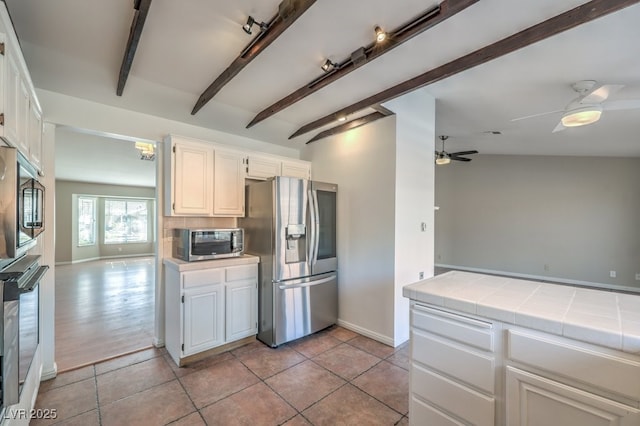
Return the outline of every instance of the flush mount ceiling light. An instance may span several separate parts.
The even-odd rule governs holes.
[[[338,117],[337,121],[342,122],[346,121],[347,118],[346,115],[341,115],[343,116]]]
[[[338,64],[334,62],[333,62],[329,59],[327,59],[321,67],[323,71],[327,73],[335,69],[336,68],[338,68]]]
[[[561,122],[564,127],[576,127],[594,123],[600,119],[603,108],[602,105],[596,104],[592,105],[584,105],[571,109],[564,113],[561,119]]]
[[[250,35],[252,34],[252,28],[254,24],[256,24],[260,27],[260,31],[264,31],[268,29],[268,24],[264,22],[258,22],[251,16],[249,16],[245,25],[242,27],[245,32]]]
[[[155,148],[154,144],[145,142],[135,142],[135,148],[139,151],[140,155],[140,159],[143,160],[154,161],[155,157]]]
[[[384,31],[378,26],[376,26],[374,30],[376,35],[376,41],[379,43],[383,42],[387,37],[387,33]]]

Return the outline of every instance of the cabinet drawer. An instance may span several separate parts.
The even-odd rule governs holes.
[[[410,412],[411,414],[409,420],[410,425],[423,426],[421,425],[438,426],[465,426],[464,424],[456,420],[448,415],[416,398],[412,394],[410,402]]]
[[[566,339],[514,330],[508,330],[508,357],[512,360],[526,364],[563,376],[621,395],[631,398],[636,401],[640,400],[640,362],[634,360],[622,353],[618,356],[612,352],[597,351]]]
[[[182,285],[184,289],[196,287],[204,285],[218,284],[224,282],[224,268],[218,269],[208,269],[196,271],[187,271],[182,273],[183,280]]]
[[[456,341],[488,351],[494,351],[494,331],[491,323],[470,318],[416,304],[411,311],[411,322],[412,326]]]
[[[411,392],[428,401],[448,412],[454,412],[466,422],[479,426],[493,426],[495,415],[495,399],[481,394],[428,370],[414,364],[411,368]],[[412,412],[410,418],[414,417]]]
[[[257,265],[241,265],[243,266],[226,267],[226,281],[229,282],[249,279],[253,278],[257,278],[258,273],[257,270]]]
[[[413,330],[411,335],[412,345],[411,359],[459,380],[492,394],[495,394],[495,360],[492,356],[476,353],[463,346]]]

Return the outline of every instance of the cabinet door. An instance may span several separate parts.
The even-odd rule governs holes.
[[[18,67],[18,63],[14,53],[10,45],[7,45],[6,62],[6,66],[4,102],[4,137],[14,146],[18,146],[18,95],[20,88],[20,75]]]
[[[508,365],[506,377],[506,390],[507,424],[517,426],[545,426],[552,425],[575,426],[628,426],[640,424],[640,410],[558,382],[512,367]]]
[[[311,167],[309,163],[300,161],[282,161],[282,176],[297,177],[295,178],[310,179],[311,177]]]
[[[244,177],[243,154],[239,152],[216,149],[214,156],[214,192],[213,211],[215,216],[244,216]]]
[[[37,105],[33,100],[30,103],[28,123],[28,136],[27,134],[30,156],[32,164],[41,171],[42,138],[42,115]]]
[[[184,291],[184,308],[183,312],[184,318],[184,341],[183,356],[194,354],[215,347],[224,343],[224,285],[213,285]]]
[[[174,163],[172,168],[173,178],[171,195],[173,199],[172,215],[187,215],[212,216],[213,172],[213,149],[205,144],[181,142],[173,144],[173,159]]]
[[[29,99],[30,97],[28,89],[22,78],[19,78],[18,86],[17,113],[17,122],[16,141],[18,149],[24,154],[26,158],[30,158],[29,143],[27,135],[28,131],[29,103]]]
[[[248,155],[247,173],[246,177],[253,179],[265,179],[281,175],[281,160],[272,158],[254,155]]]
[[[257,278],[227,283],[226,292],[226,342],[234,341],[249,336],[257,334]]]

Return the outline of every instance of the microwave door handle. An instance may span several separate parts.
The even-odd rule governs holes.
[[[317,190],[312,190],[314,209],[315,210],[314,215],[314,221],[313,225],[314,233],[314,245],[312,261],[312,265],[315,265],[317,261],[319,246],[319,210],[317,194]]]

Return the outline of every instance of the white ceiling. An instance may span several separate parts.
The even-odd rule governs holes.
[[[340,62],[356,49],[373,41],[375,24],[391,30],[438,3],[433,0],[402,0],[400,8],[398,2],[375,0],[361,1],[319,0],[194,116],[189,115],[199,95],[233,60],[252,38],[240,29],[248,15],[267,21],[276,13],[279,0],[153,0],[123,97],[115,96],[118,74],[133,15],[133,0],[6,0],[36,87],[107,104],[245,136],[299,149],[316,131],[288,141],[288,136],[302,125],[581,4],[585,0],[482,0],[464,11],[250,129],[244,127],[258,112],[322,74],[320,67],[326,57]],[[640,8],[638,4],[429,86],[427,90],[437,98],[437,133],[452,136],[446,150],[478,149],[481,153],[547,155],[640,156],[640,145],[635,132],[640,111],[606,111],[597,124],[551,134],[561,114],[511,122],[514,117],[561,109],[576,96],[569,84],[585,79],[626,85],[609,99],[640,99],[640,56],[635,45],[640,38]],[[493,137],[482,132],[497,129],[504,134]]]

